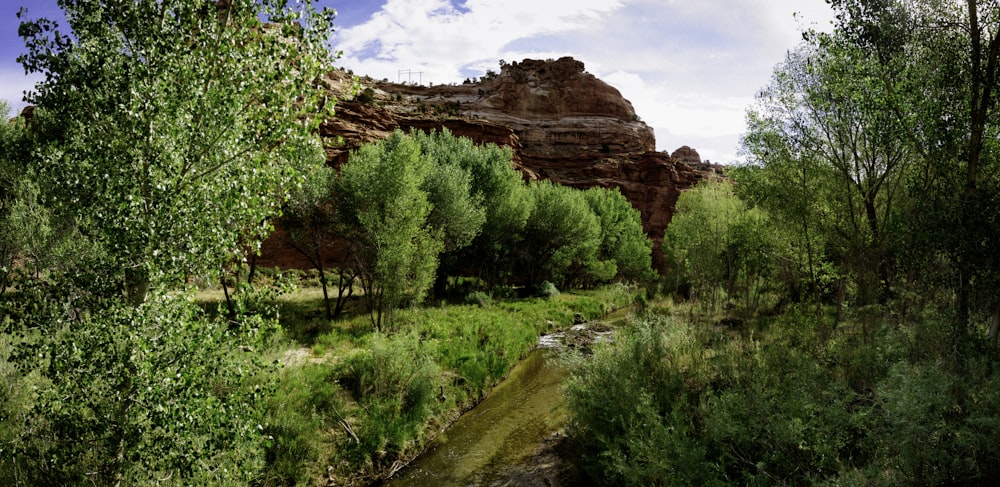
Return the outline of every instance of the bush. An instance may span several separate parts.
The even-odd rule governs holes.
[[[431,412],[440,372],[431,355],[416,335],[401,335],[390,337],[376,333],[370,336],[367,349],[353,355],[344,362],[340,375],[341,384],[353,394],[355,400],[362,406],[358,413],[356,432],[357,440],[349,445],[353,461],[362,461],[374,466],[384,459],[394,460],[398,454],[410,448],[414,441],[418,441],[425,421]]]
[[[478,306],[481,308],[486,308],[492,305],[493,301],[492,297],[487,293],[481,291],[477,291],[471,293],[467,295],[465,300],[467,304],[470,304]]]
[[[698,399],[687,387],[682,352],[692,341],[691,335],[681,326],[669,320],[651,319],[619,331],[612,345],[598,347],[592,359],[575,361],[567,388],[567,405],[574,419],[569,432],[572,440],[580,449],[581,465],[592,478],[605,485],[627,485],[704,484],[719,481],[718,470],[707,458],[707,446],[699,436],[697,423],[691,419],[697,417]]]
[[[299,367],[290,367],[278,378],[279,384],[277,393],[269,400],[267,422],[264,433],[269,437],[265,452],[266,466],[263,474],[257,483],[264,486],[273,485],[307,485],[325,473],[326,464],[323,460],[335,455],[335,446],[329,441],[326,432],[341,428],[338,424],[346,410],[339,385],[331,368],[325,365],[312,364]]]
[[[549,298],[557,297],[560,293],[554,284],[548,281],[542,281],[537,287],[534,294],[538,297]]]
[[[177,484],[249,483],[263,466],[262,405],[266,392],[252,378],[263,370],[242,350],[258,349],[273,324],[255,316],[235,322],[205,319],[198,307],[183,297],[157,294],[137,309],[120,303],[63,321],[52,317],[44,335],[19,332],[0,341],[20,376],[19,383],[34,386],[31,394],[0,399],[1,407],[17,406],[15,410],[0,411],[1,416],[15,418],[15,429],[0,428],[4,454],[0,456],[0,483],[7,485],[150,484],[165,478]],[[10,368],[0,368],[4,381],[11,381]]]

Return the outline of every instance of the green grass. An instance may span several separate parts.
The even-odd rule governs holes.
[[[351,303],[343,320],[325,320],[321,289],[308,286],[274,300],[284,333],[285,349],[272,352],[283,365],[270,379],[277,385],[269,403],[267,469],[260,483],[265,486],[319,483],[324,475],[331,475],[335,484],[366,484],[383,476],[394,463],[413,457],[434,434],[485,395],[535,346],[539,334],[570,326],[578,313],[591,320],[631,302],[635,289],[616,287],[582,293],[564,293],[548,299],[495,300],[488,306],[460,304],[402,310],[397,313],[396,334],[376,334],[361,299]],[[196,297],[204,308],[211,310],[224,300],[221,290],[200,291]]]

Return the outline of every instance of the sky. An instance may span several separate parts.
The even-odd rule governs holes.
[[[377,79],[421,81],[425,84],[460,83],[466,78],[482,76],[488,69],[499,71],[499,60],[545,59],[571,56],[585,63],[587,71],[620,90],[633,105],[639,117],[655,130],[658,150],[672,151],[685,144],[696,149],[704,159],[725,164],[738,159],[739,138],[745,129],[744,116],[757,91],[766,86],[775,65],[801,41],[803,28],[830,29],[833,13],[824,0],[318,0],[317,4],[338,10],[331,47],[344,53],[335,64]],[[0,0],[0,94],[16,111],[23,107],[22,94],[40,78],[27,76],[15,58],[24,51],[23,42],[17,35],[17,11],[26,4],[29,17],[61,18],[55,0]]]

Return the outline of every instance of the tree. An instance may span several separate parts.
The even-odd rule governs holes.
[[[772,179],[775,193],[770,195],[758,188],[756,202],[792,221],[801,229],[798,240],[806,245],[811,279],[810,287],[818,298],[816,263],[822,249],[814,248],[819,231],[824,229],[825,256],[838,256],[839,264],[852,276],[858,290],[857,299],[861,305],[889,299],[892,261],[886,229],[902,188],[905,164],[913,159],[913,154],[904,134],[909,127],[895,115],[896,102],[885,90],[876,55],[853,46],[841,35],[812,34],[809,42],[788,55],[786,62],[776,68],[772,83],[759,94],[757,103],[748,115],[750,130],[744,138],[744,147],[752,162],[762,167],[766,176],[756,182]],[[825,215],[822,224],[817,217],[821,208]]]
[[[518,251],[522,274],[529,289],[544,280],[556,281],[560,284],[588,275],[597,261],[597,252],[601,243],[600,222],[590,207],[583,191],[545,181],[538,181],[529,186],[529,193],[533,201],[531,213],[526,222]],[[605,270],[601,275],[606,278],[609,273]]]
[[[16,261],[20,254],[22,245],[19,239],[24,232],[18,232],[17,225],[12,222],[12,207],[16,204],[17,200],[14,195],[17,178],[15,168],[24,154],[20,147],[24,137],[24,119],[14,119],[7,123],[0,123],[0,299],[10,283]],[[6,101],[0,100],[0,113],[5,119],[9,112],[9,108]]]
[[[426,133],[413,130],[410,134],[420,144],[421,153],[434,161],[432,172],[422,185],[427,194],[433,209],[428,216],[428,223],[438,231],[443,243],[443,249],[436,275],[434,293],[436,297],[445,297],[448,275],[460,270],[460,251],[469,246],[482,231],[486,218],[487,210],[484,205],[484,194],[473,186],[472,168],[484,165],[497,150],[496,146],[477,146],[468,138],[456,137],[445,128],[439,132],[433,131]]]
[[[328,288],[327,269],[325,262],[326,255],[333,247],[335,240],[342,232],[338,232],[338,224],[335,189],[337,172],[320,161],[315,167],[304,174],[304,182],[292,191],[282,213],[281,225],[285,232],[286,240],[293,248],[306,258],[319,273],[319,280],[322,287],[325,311],[327,319],[334,319],[341,314],[345,301],[345,290],[350,289],[350,277],[346,287],[338,284],[338,295],[335,310],[331,310]]]
[[[648,277],[653,273],[651,255],[652,243],[643,230],[640,213],[631,204],[617,189],[591,188],[584,192],[591,209],[600,221],[601,242],[598,253],[598,261],[613,263],[615,271],[610,278],[638,280]],[[593,275],[596,281],[608,280],[599,275]]]
[[[331,57],[325,46],[333,11],[316,12],[308,1],[291,8],[281,0],[252,1],[176,0],[157,1],[109,0],[98,2],[62,2],[70,31],[63,33],[49,20],[22,21],[19,31],[29,50],[19,59],[27,71],[45,76],[26,99],[61,122],[60,129],[28,164],[45,203],[59,218],[69,220],[107,253],[106,269],[114,274],[132,303],[143,303],[150,283],[177,281],[184,276],[218,269],[225,261],[241,258],[246,248],[255,249],[294,180],[296,166],[321,149],[311,133],[331,106],[320,78],[331,68]]]
[[[694,293],[702,297],[712,307],[717,306],[723,297],[719,294],[726,282],[728,269],[732,266],[725,251],[730,243],[731,231],[745,207],[734,195],[730,183],[701,183],[680,196],[675,207],[675,213],[664,237],[664,253],[681,268],[674,270],[685,276],[692,285]]]
[[[0,159],[0,226],[11,231],[19,264],[36,272],[19,274],[0,303],[0,445],[0,484],[195,484],[252,483],[263,464],[262,405],[261,367],[242,352],[260,347],[276,323],[260,315],[213,319],[194,303],[192,295],[174,286],[184,275],[216,270],[255,246],[296,179],[296,169],[315,163],[321,146],[311,134],[324,105],[321,77],[332,60],[324,46],[333,12],[316,13],[307,1],[290,9],[284,1],[108,0],[97,2],[61,2],[71,30],[63,34],[48,20],[24,21],[19,30],[29,50],[20,60],[28,71],[46,76],[27,99],[38,106],[24,129],[24,146]]]
[[[427,221],[432,210],[427,193],[421,189],[433,168],[431,159],[421,154],[419,144],[411,137],[397,130],[389,138],[362,147],[352,154],[348,163],[342,166],[337,188],[339,209],[343,223],[354,232],[359,246],[353,257],[371,311],[373,324],[378,330],[391,324],[394,309],[407,302],[420,302],[433,281],[438,257],[443,245],[436,231]]]
[[[506,283],[514,266],[512,251],[517,245],[531,209],[530,197],[520,174],[513,168],[511,149],[493,144],[477,145],[467,138],[455,137],[446,130],[432,134],[415,133],[425,154],[434,159],[438,165],[461,167],[469,176],[471,201],[481,206],[483,213],[481,227],[467,246],[446,253],[442,258],[443,269],[439,271],[439,276],[462,270],[478,271],[481,278],[491,287]],[[469,220],[458,228],[473,228],[466,223],[474,223],[479,217],[471,211],[462,217]]]
[[[999,188],[996,179],[998,119],[996,86],[1000,75],[1000,18],[996,2],[973,0],[950,2],[939,0],[910,0],[898,2],[875,2],[867,0],[836,0],[833,4],[838,15],[837,27],[855,45],[878,52],[879,67],[886,81],[878,91],[901,101],[894,113],[909,124],[908,139],[920,162],[907,184],[913,199],[903,215],[902,232],[912,244],[907,250],[912,272],[918,273],[938,256],[947,256],[950,262],[949,286],[955,291],[953,338],[954,364],[960,370],[968,339],[971,312],[991,308],[1000,314],[1000,300],[994,290],[1000,279],[1000,263],[992,250],[1000,240],[995,224]]]

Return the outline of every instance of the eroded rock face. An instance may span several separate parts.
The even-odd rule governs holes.
[[[492,143],[511,147],[515,166],[529,179],[543,178],[578,188],[596,187],[618,188],[642,215],[644,227],[654,242],[654,264],[662,265],[661,243],[679,193],[706,177],[712,177],[720,169],[702,163],[696,151],[684,145],[671,155],[655,151],[654,131],[639,119],[632,106],[618,90],[585,71],[583,63],[567,56],[557,60],[526,60],[503,65],[500,73],[479,81],[460,85],[418,86],[361,80],[362,95],[337,103],[336,117],[326,121],[320,129],[327,141],[328,162],[336,167],[346,162],[351,150],[389,135],[394,128],[427,130],[447,128],[456,135],[468,137],[479,143]],[[289,264],[294,257],[276,258],[285,253],[273,239],[265,245],[262,265]],[[344,93],[351,77],[337,72],[328,79],[333,90]]]
[[[685,145],[671,153],[671,158],[678,160],[687,164],[701,164],[702,162],[700,156],[697,151]]]

